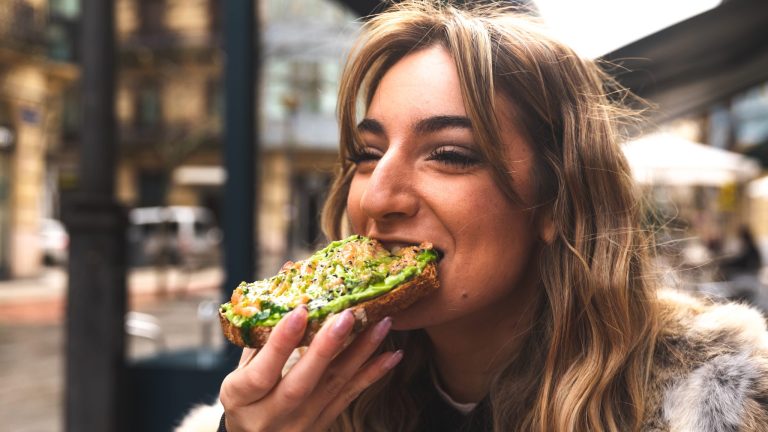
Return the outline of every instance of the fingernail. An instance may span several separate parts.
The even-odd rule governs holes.
[[[386,335],[391,327],[392,323],[392,319],[390,317],[386,317],[375,326],[372,332],[372,337],[373,341],[377,343],[384,339]]]
[[[384,362],[383,367],[386,369],[391,369],[395,367],[401,360],[403,357],[403,350],[399,350],[395,352]]]
[[[301,330],[305,324],[308,311],[305,305],[301,305],[295,308],[288,316],[286,326],[289,331],[295,332]]]
[[[346,337],[351,330],[354,323],[354,318],[352,314],[349,310],[345,310],[337,316],[333,323],[331,330],[332,335],[338,338]]]

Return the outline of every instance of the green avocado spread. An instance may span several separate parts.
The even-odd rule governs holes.
[[[384,294],[421,273],[428,264],[437,260],[438,254],[428,242],[418,246],[404,247],[393,253],[385,249],[378,241],[362,236],[355,235],[345,239],[333,242],[303,261],[286,263],[277,275],[270,278],[249,283],[243,282],[234,290],[231,301],[222,305],[221,310],[228,320],[241,329],[245,337],[249,328],[256,326],[275,326],[282,317],[300,304],[307,304],[310,319],[321,319],[330,314]]]

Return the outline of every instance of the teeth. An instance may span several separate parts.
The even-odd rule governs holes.
[[[404,247],[405,246],[398,245],[394,245],[396,246],[392,246],[390,250],[391,252],[391,253],[395,254],[396,253]]]

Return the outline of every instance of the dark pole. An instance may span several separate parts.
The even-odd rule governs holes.
[[[256,219],[255,215],[256,189],[254,184],[257,164],[255,139],[258,122],[255,109],[256,91],[256,72],[255,61],[257,57],[254,26],[255,20],[254,0],[225,0],[225,50],[226,54],[225,69],[225,141],[224,156],[227,174],[223,202],[225,271],[226,275],[222,291],[224,298],[229,297],[234,287],[242,281],[248,281],[254,278],[256,264],[255,245],[257,241],[255,231]],[[230,353],[235,351],[234,346],[229,346]]]
[[[69,286],[67,309],[66,380],[66,430],[71,432],[92,431],[122,431],[125,423],[122,413],[125,401],[121,399],[121,391],[124,387],[124,316],[126,308],[125,214],[114,198],[117,146],[114,111],[114,13],[113,0],[82,0],[82,30],[80,42],[82,63],[82,115],[78,186],[64,204],[63,215],[70,233]]]

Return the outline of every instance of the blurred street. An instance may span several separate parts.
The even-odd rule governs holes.
[[[0,380],[3,384],[0,389],[0,432],[54,432],[63,430],[63,400],[64,342],[63,313],[65,309],[66,273],[62,268],[48,268],[39,278],[4,281],[0,282]],[[129,310],[150,315],[156,319],[161,331],[154,339],[128,335],[127,356],[129,360],[150,356],[161,351],[201,346],[205,341],[207,330],[212,337],[211,343],[217,348],[223,343],[216,320],[208,330],[198,318],[198,308],[201,302],[211,301],[218,302],[221,272],[217,267],[184,274],[175,269],[167,272],[167,291],[160,291],[162,279],[153,268],[132,271],[129,278],[130,293]]]

